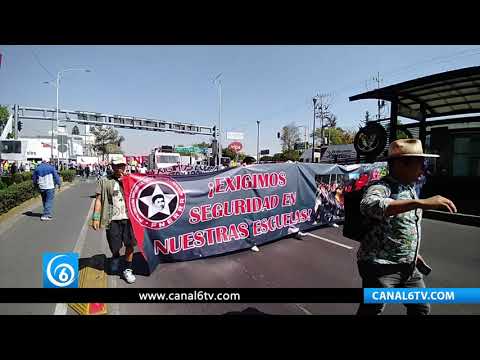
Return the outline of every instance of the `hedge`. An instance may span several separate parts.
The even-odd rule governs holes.
[[[0,214],[6,213],[11,209],[36,196],[40,193],[38,191],[35,187],[31,179],[33,173],[29,172],[25,172],[23,173],[18,173],[13,176],[2,176],[0,180]],[[76,173],[74,170],[67,170],[59,172],[64,182],[71,182],[74,180]]]
[[[2,176],[1,178],[1,182],[7,186],[9,186],[13,184],[18,184],[22,182],[27,181],[32,179],[32,173],[30,172],[24,172],[22,173],[17,173],[12,176]]]
[[[12,176],[3,176],[0,178],[0,182],[7,187],[12,185],[21,183],[25,181],[32,181],[32,172],[23,172],[21,173],[17,173]],[[76,174],[75,170],[66,170],[58,172],[64,182],[72,182],[74,179]],[[0,189],[2,189],[2,185],[0,183]]]
[[[60,175],[61,175],[63,181],[66,182],[73,182],[75,178],[76,174],[76,171],[74,170],[63,170],[65,171],[60,171]]]
[[[38,192],[35,188],[31,180],[25,181],[18,184],[14,184],[0,191],[0,214],[2,214],[17,206],[30,199],[38,195]]]

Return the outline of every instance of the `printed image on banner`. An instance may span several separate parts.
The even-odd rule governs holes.
[[[43,262],[42,266],[43,270],[43,288],[78,288],[78,267],[79,257],[77,253],[43,253]]]
[[[346,173],[340,169],[327,175],[321,174],[315,175],[316,191],[315,197],[314,220],[314,225],[324,225],[336,223],[340,223],[345,219],[344,196],[345,192],[358,191],[362,189],[373,182],[378,180],[388,174],[388,170],[386,165],[381,163],[362,166],[356,171]]]
[[[129,197],[129,203],[136,221],[144,226],[153,229],[163,229],[168,227],[177,221],[183,213],[185,209],[186,196],[181,186],[173,179],[165,176],[156,178],[148,177],[144,177],[138,182],[134,186]]]

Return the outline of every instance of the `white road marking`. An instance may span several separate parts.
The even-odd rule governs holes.
[[[298,308],[302,310],[305,314],[309,315],[313,315],[312,313],[301,305],[299,304],[295,304]]]
[[[107,313],[110,315],[120,315],[120,304],[118,303],[111,303],[107,305],[111,310]],[[108,275],[107,273],[107,286],[114,289],[118,287],[117,284],[117,276],[115,275]],[[102,234],[103,252],[106,255],[108,250],[107,246],[107,242],[105,230]]]
[[[314,234],[308,233],[301,233],[301,235],[306,235],[322,240],[336,245],[351,250],[354,248],[334,241],[332,240],[327,239]]]
[[[68,305],[64,303],[57,303],[55,308],[53,316],[54,315],[66,315],[68,310]]]
[[[74,247],[73,252],[78,253],[80,256],[82,250],[85,243],[90,217],[90,215],[93,210],[95,199],[93,199],[82,228],[78,237],[76,243]],[[55,307],[54,315],[66,315],[68,310],[68,305],[64,303],[57,303]]]

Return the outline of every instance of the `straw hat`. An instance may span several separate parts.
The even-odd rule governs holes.
[[[388,159],[394,158],[407,157],[423,157],[438,158],[440,155],[432,154],[424,154],[421,141],[417,139],[401,139],[395,141],[390,144],[388,152]]]

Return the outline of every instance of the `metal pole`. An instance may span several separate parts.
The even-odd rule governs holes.
[[[305,125],[304,129],[305,133],[304,132],[305,146],[305,152],[308,148],[307,133],[307,128]]]
[[[222,117],[221,119],[222,111],[222,85],[220,80],[219,93],[219,98],[220,96],[219,106],[219,141],[220,159],[222,156]]]
[[[12,128],[14,139],[18,139],[18,130],[19,112],[19,107],[20,106],[16,105],[14,107],[14,112]]]
[[[396,98],[392,99],[391,103],[390,120],[390,128],[389,141],[390,143],[396,140],[397,140],[397,127],[398,107],[398,99]]]
[[[315,125],[316,109],[316,105],[317,99],[315,98],[313,98],[313,131],[312,148],[312,164],[314,161],[315,141]]]
[[[320,109],[321,127],[321,148],[323,148],[324,142],[324,116],[323,99],[322,97],[320,105]]]
[[[259,126],[260,122],[261,121],[257,120],[257,162],[258,164],[260,159],[259,156]]]
[[[57,73],[56,92],[56,114],[57,132],[57,136],[58,136],[59,116],[59,88],[60,76],[61,72]],[[59,154],[58,137],[57,139],[57,168],[59,164]],[[53,130],[52,132],[52,140],[53,138]],[[52,152],[53,150],[53,143],[52,145]]]
[[[221,120],[222,106],[222,86],[220,76],[221,78],[222,73],[221,73],[215,78],[214,82],[216,82],[218,86],[219,105],[218,124],[219,135],[218,140],[218,148],[217,161],[217,165],[220,165],[221,162],[222,150],[221,142],[222,138]]]

